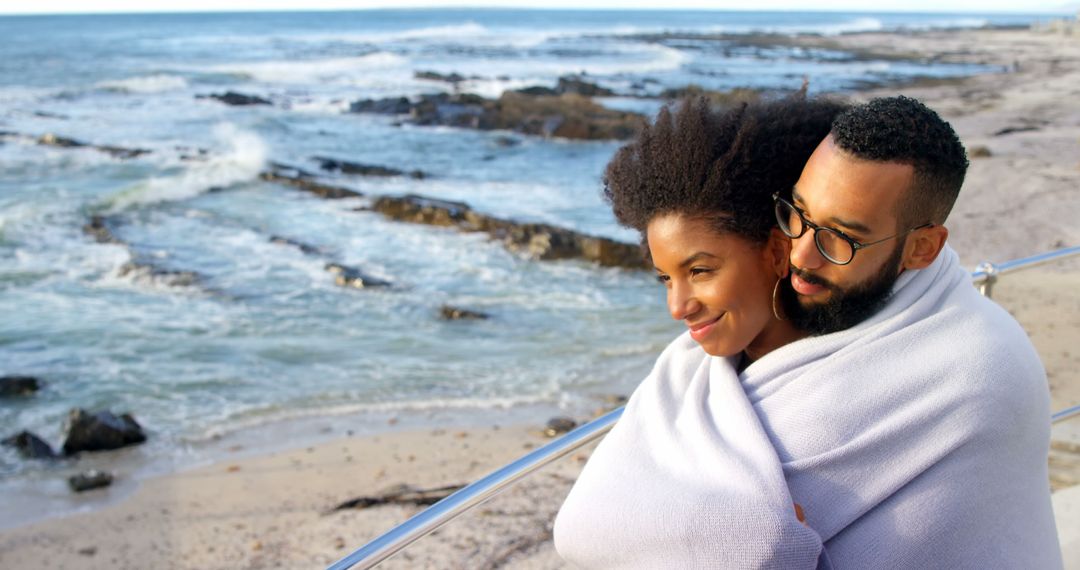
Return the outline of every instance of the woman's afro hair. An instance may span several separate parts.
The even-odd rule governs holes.
[[[845,104],[825,99],[808,99],[803,92],[778,100],[748,103],[721,111],[714,111],[705,98],[683,100],[674,112],[666,107],[660,111],[654,123],[644,127],[637,138],[620,149],[608,165],[604,177],[604,195],[611,204],[616,218],[622,225],[638,230],[644,242],[646,228],[651,220],[660,215],[679,214],[708,220],[720,232],[739,235],[757,243],[764,243],[775,224],[771,195],[778,192],[787,198],[814,149],[828,135],[834,118],[847,108]]]

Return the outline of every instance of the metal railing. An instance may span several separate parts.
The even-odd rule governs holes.
[[[328,567],[328,570],[344,570],[355,567],[362,569],[372,568],[401,550],[477,505],[491,498],[526,476],[600,438],[613,427],[624,410],[620,407],[527,454],[521,458],[470,484],[417,514]],[[972,274],[973,283],[980,287],[980,292],[989,297],[993,286],[1001,275],[1033,267],[1080,254],[1080,245],[998,264],[981,263]],[[1057,423],[1080,415],[1080,404],[1052,414],[1051,421]]]
[[[1076,246],[1060,249],[1028,257],[997,264],[986,262],[980,263],[972,274],[973,282],[977,285],[984,296],[990,297],[993,286],[1002,275],[1031,268],[1067,258],[1080,255],[1080,246]]]

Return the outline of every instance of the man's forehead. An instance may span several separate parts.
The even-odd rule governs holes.
[[[914,175],[914,168],[908,164],[862,159],[838,147],[829,136],[819,145],[809,160],[793,190],[793,198],[816,223],[841,225],[851,230],[866,233],[881,225],[884,217],[895,219],[897,206],[903,193],[910,188]]]

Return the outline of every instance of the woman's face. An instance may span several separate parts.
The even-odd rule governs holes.
[[[684,321],[694,338],[708,354],[715,356],[730,356],[745,351],[752,354],[756,342],[760,344],[770,337],[767,330],[780,322],[775,319],[772,307],[773,289],[778,279],[777,267],[785,267],[786,248],[773,240],[780,239],[775,236],[765,245],[757,244],[740,236],[718,232],[704,220],[676,214],[655,217],[647,227],[646,237],[658,278],[666,287],[668,308],[672,318]],[[766,347],[762,354],[776,346]]]

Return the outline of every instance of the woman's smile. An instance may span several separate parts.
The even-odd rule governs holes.
[[[715,326],[726,313],[723,313],[715,318],[692,324],[686,323],[690,330],[691,337],[696,341],[700,343],[714,330]]]

